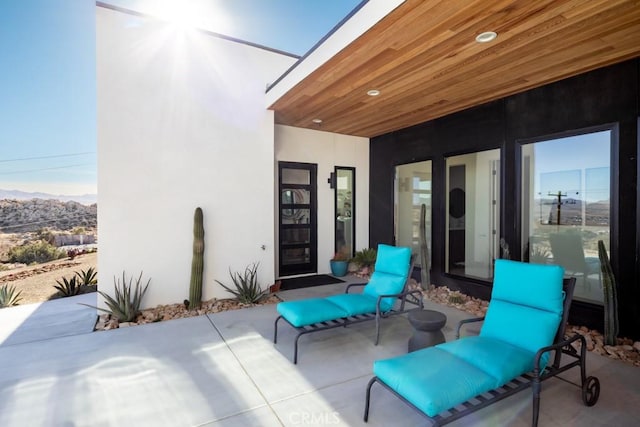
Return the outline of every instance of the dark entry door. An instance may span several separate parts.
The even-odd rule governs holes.
[[[279,162],[278,169],[279,181],[279,277],[285,276],[317,272],[317,164],[284,162]]]

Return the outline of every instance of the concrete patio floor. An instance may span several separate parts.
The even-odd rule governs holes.
[[[405,353],[412,330],[405,317],[399,316],[383,321],[380,345],[374,346],[375,327],[373,321],[301,337],[299,365],[292,365],[294,330],[286,325],[280,325],[278,345],[272,343],[275,306],[270,305],[101,332],[86,332],[86,325],[50,338],[32,334],[39,317],[34,313],[16,324],[10,309],[0,310],[0,426],[296,426],[300,425],[401,426],[429,425],[428,421],[382,388],[374,386],[369,424],[362,421],[365,391],[374,360]],[[582,404],[580,389],[556,378],[543,383],[540,426],[636,426],[640,417],[640,369],[589,353],[587,374],[599,376],[602,387],[600,401],[589,409]],[[525,391],[451,424],[455,426],[529,426],[531,413],[531,394]],[[338,284],[280,292],[281,298],[287,300],[340,292],[346,284]],[[449,317],[444,334],[452,340],[456,323],[469,315],[457,310],[428,303],[428,307],[442,311]],[[72,313],[73,324],[86,323],[85,314]],[[579,371],[565,373],[569,380],[578,381]],[[51,317],[41,316],[40,322],[50,321]]]

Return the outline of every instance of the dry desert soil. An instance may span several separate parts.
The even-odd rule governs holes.
[[[57,290],[53,287],[64,277],[69,279],[75,275],[75,273],[92,267],[97,270],[97,258],[98,254],[95,252],[76,256],[73,260],[66,258],[42,264],[22,267],[5,271],[0,271],[0,286],[7,284],[10,286],[15,286],[17,290],[22,291],[20,305],[45,301],[56,294]]]

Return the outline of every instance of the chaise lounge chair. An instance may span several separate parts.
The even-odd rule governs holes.
[[[397,357],[374,362],[374,376],[367,386],[364,420],[368,421],[371,390],[374,383],[380,384],[432,421],[435,426],[444,425],[532,386],[533,394],[533,426],[537,426],[541,386],[542,381],[576,366],[580,366],[582,398],[585,405],[592,406],[597,402],[600,390],[599,380],[594,377],[586,377],[586,340],[579,334],[565,340],[564,332],[576,278],[563,279],[564,270],[558,266],[530,264],[496,259],[492,298],[485,317],[465,320],[458,327],[458,338],[462,324],[484,320],[479,336],[466,337]],[[579,354],[571,344],[579,340],[581,345]],[[554,354],[553,364],[546,366],[552,350]],[[562,355],[571,361],[561,365]]]
[[[340,327],[345,327],[351,324],[372,320],[376,321],[376,346],[379,342],[380,328],[380,319],[418,309],[423,309],[421,290],[407,291],[407,286],[413,266],[413,259],[410,248],[389,246],[381,244],[378,249],[374,272],[367,284],[352,284],[347,287],[345,293],[322,298],[316,298],[278,303],[277,310],[280,315],[275,321],[273,342],[277,344],[278,320],[283,319],[298,331],[294,346],[294,364],[297,363],[299,338],[305,334]],[[362,293],[350,293],[350,290],[360,286],[364,286]],[[405,311],[406,302],[418,306]],[[394,308],[399,299],[398,309]]]

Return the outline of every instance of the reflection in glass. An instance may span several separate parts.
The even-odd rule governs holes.
[[[426,208],[426,236],[428,251],[431,256],[431,213],[432,205],[431,201],[432,175],[432,161],[424,161],[396,166],[396,173],[394,199],[395,210],[394,223],[396,245],[411,247],[413,253],[420,254],[419,231],[421,205],[424,204]],[[419,255],[416,259],[416,265],[421,267],[421,258]]]
[[[282,261],[281,259],[283,265],[299,264],[308,263],[310,260],[310,252],[308,247],[306,248],[298,248],[284,249],[282,252]]]
[[[446,256],[445,271],[454,274],[490,280],[493,276],[493,261],[499,257],[500,189],[500,149],[491,150],[450,157],[446,158],[447,182],[447,214]]]
[[[310,171],[305,169],[291,168],[283,168],[281,172],[281,184],[293,184],[310,185]]]
[[[309,224],[310,218],[310,209],[283,209],[282,212],[282,221],[281,221],[283,225],[292,224]]]
[[[522,222],[523,258],[533,263],[558,264],[563,266],[567,275],[573,275],[578,279],[574,298],[602,304],[601,276],[597,250],[597,241],[602,239],[608,249],[610,242],[610,164],[611,130],[598,132],[526,144],[522,145]]]
[[[281,192],[281,202],[283,206],[282,212],[283,224],[295,224],[308,223],[309,217],[309,210],[300,209],[300,205],[308,206],[310,199],[310,191],[302,189],[283,189]]]
[[[303,189],[282,189],[282,204],[309,204],[310,198],[310,191]]]
[[[283,244],[308,244],[310,241],[310,230],[307,228],[296,228],[292,229],[287,229],[283,230],[283,234],[281,240]]]
[[[349,257],[354,256],[355,232],[355,186],[354,182],[355,176],[355,168],[351,167],[335,167],[336,184],[335,203],[335,213],[336,217],[335,228],[335,251],[345,254]]]

